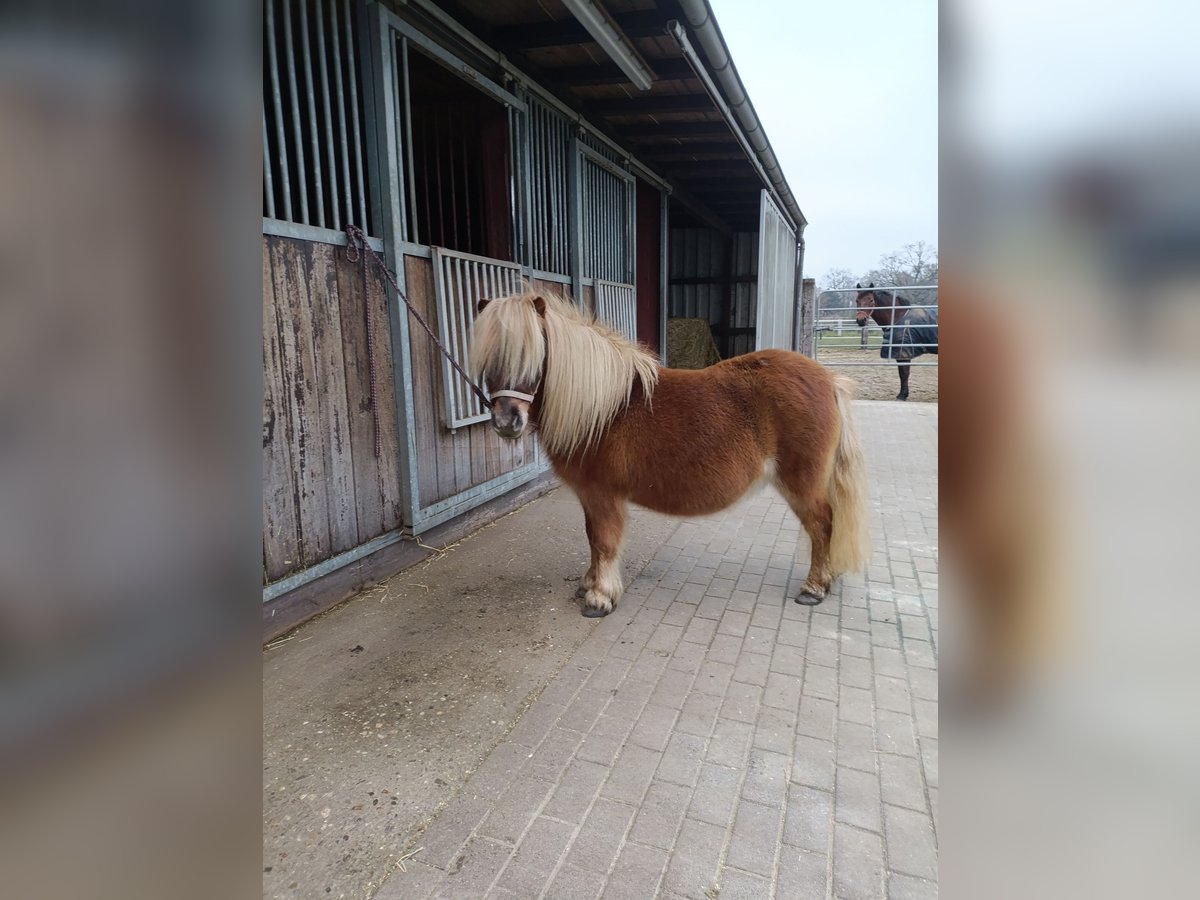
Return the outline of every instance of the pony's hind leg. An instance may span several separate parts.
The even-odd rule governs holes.
[[[800,510],[793,507],[810,538],[811,546],[811,558],[810,567],[800,594],[810,598],[818,604],[824,599],[833,580],[829,562],[829,555],[832,532],[832,508],[823,496]],[[806,602],[798,599],[797,602]]]
[[[810,598],[812,606],[824,599],[833,580],[829,561],[833,519],[832,508],[823,491],[816,497],[806,497],[796,490],[781,477],[776,483],[785,499],[802,524],[810,539],[811,547],[811,558],[809,570],[801,590],[801,595]],[[798,598],[796,602],[807,602]]]
[[[627,507],[623,500],[610,497],[582,496],[580,498],[585,510],[585,522],[591,547],[592,563],[581,586],[584,590],[584,615],[588,617],[601,617],[610,613],[623,592],[620,562],[620,550],[627,517]]]

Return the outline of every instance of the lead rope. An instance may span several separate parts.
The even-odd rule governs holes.
[[[382,258],[368,243],[365,233],[357,225],[349,224],[344,227],[347,236],[346,259],[352,263],[361,263],[364,286],[364,301],[368,295],[368,271],[365,256],[369,254],[392,288],[411,314],[485,407],[490,405],[489,398],[477,385],[443,344],[437,335],[409,300]],[[369,362],[370,402],[375,432],[375,454],[377,458],[382,454],[381,435],[377,405],[377,378],[374,349],[374,326],[371,305],[367,302],[366,326]]]

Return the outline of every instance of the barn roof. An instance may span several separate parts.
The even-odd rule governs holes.
[[[495,50],[628,151],[647,168],[661,176],[700,220],[718,219],[734,230],[757,230],[760,189],[767,188],[787,217],[800,228],[806,223],[732,61],[707,0],[414,0],[409,4],[439,11]],[[618,65],[593,34],[607,28],[610,39],[629,51],[624,65]],[[648,89],[639,89],[629,71],[635,68]]]

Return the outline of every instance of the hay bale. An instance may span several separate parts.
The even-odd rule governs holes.
[[[667,325],[667,355],[668,363],[672,368],[695,369],[704,368],[721,360],[708,320],[700,318],[669,318]]]

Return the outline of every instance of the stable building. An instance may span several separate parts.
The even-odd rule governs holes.
[[[345,227],[361,226],[411,303],[463,365],[477,301],[517,291],[523,283],[567,294],[672,364],[667,340],[673,319],[705,323],[722,358],[767,347],[798,348],[804,220],[705,0],[549,0],[365,2],[361,0],[263,0],[263,554],[265,631],[270,637],[417,560],[426,550],[512,508],[554,484],[535,438],[508,443],[491,431],[486,410],[375,268],[348,251]]]

